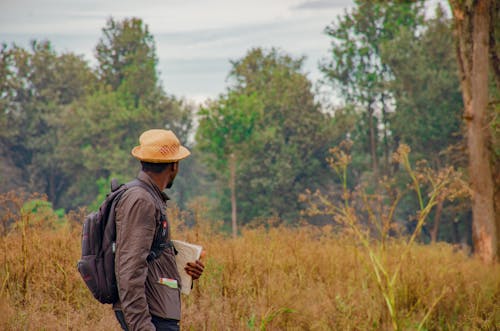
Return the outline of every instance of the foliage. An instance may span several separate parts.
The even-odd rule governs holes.
[[[260,100],[253,95],[248,96],[243,94],[239,95],[233,92],[229,92],[227,96],[221,96],[218,101],[214,102],[206,108],[202,108],[199,113],[200,117],[199,126],[197,130],[197,138],[199,150],[209,158],[206,162],[214,173],[221,179],[229,177],[228,186],[231,192],[232,225],[233,235],[237,236],[237,201],[236,197],[237,191],[236,183],[239,176],[238,171],[238,164],[243,160],[247,161],[251,158],[244,153],[253,139],[252,135],[257,122],[261,116],[263,107]],[[226,176],[228,172],[230,176]]]
[[[233,153],[240,153],[252,137],[253,130],[262,112],[260,101],[255,95],[240,95],[231,92],[226,96],[222,96],[216,101],[205,108],[201,108],[199,112],[200,119],[197,131],[197,139],[199,150],[213,156],[207,164],[217,170],[223,167],[227,167],[227,160],[229,155]]]
[[[157,71],[156,73],[157,60],[154,39],[149,32],[148,26],[143,24],[142,20],[137,18],[124,19],[120,21],[115,21],[112,17],[107,20],[106,26],[102,29],[103,35],[96,47],[96,57],[99,64],[99,76],[101,81],[105,84],[110,86],[114,91],[118,91],[130,102],[136,107],[138,106],[140,101],[157,89]]]
[[[356,7],[351,11],[340,17],[325,29],[325,33],[332,39],[331,60],[325,60],[320,66],[327,79],[334,83],[341,89],[343,95],[348,101],[362,104],[375,102],[377,93],[381,92],[382,84],[389,76],[388,68],[380,59],[380,46],[384,41],[391,40],[398,34],[400,29],[406,27],[414,32],[422,17],[422,2],[408,3],[376,2],[356,0]]]
[[[457,72],[456,57],[454,52],[450,52],[454,42],[452,34],[450,21],[445,15],[442,8],[438,6],[435,17],[425,22],[425,30],[418,36],[412,31],[402,26],[398,36],[381,44],[381,53],[385,63],[389,65],[394,76],[389,85],[396,103],[396,109],[391,122],[391,129],[396,139],[411,146],[419,156],[431,158],[433,164],[438,165],[446,146],[457,144],[463,138],[461,132],[461,111],[463,105]]]
[[[21,172],[20,176],[24,177],[25,183],[32,183],[35,191],[47,192],[49,199],[57,205],[60,194],[68,184],[68,176],[61,175],[59,164],[61,155],[57,155],[56,147],[59,142],[60,134],[57,122],[64,108],[69,104],[93,90],[95,79],[87,64],[81,57],[70,54],[57,55],[48,41],[40,42],[32,41],[31,50],[26,50],[16,46],[8,47],[4,45],[2,49],[2,75],[0,79],[3,83],[0,92],[2,96],[0,124],[0,138],[2,152],[6,153],[8,158]],[[8,182],[9,178],[3,179]]]
[[[161,90],[157,80],[154,40],[140,19],[126,19],[118,22],[110,18],[97,47],[98,72],[97,76],[82,58],[73,54],[56,54],[49,42],[32,42],[30,50],[3,45],[0,54],[0,106],[2,106],[0,120],[0,150],[3,155],[0,161],[6,172],[1,179],[6,190],[20,186],[46,193],[55,207],[69,209],[90,204],[96,197],[100,180],[107,180],[111,177],[117,177],[124,181],[136,175],[138,167],[129,154],[141,132],[151,128],[171,128],[186,141],[192,129],[192,107],[183,101],[167,95]]]
[[[24,204],[21,209],[21,215],[32,215],[35,217],[34,222],[43,224],[50,228],[59,226],[64,224],[66,220],[64,218],[65,213],[63,209],[54,210],[51,203],[49,201],[42,199],[33,199],[35,200],[30,200],[25,203]]]
[[[360,0],[355,2],[355,6],[351,11],[346,13],[330,25],[326,27],[325,32],[331,39],[331,45],[330,58],[326,59],[321,63],[320,68],[325,76],[325,81],[338,88],[342,99],[363,109],[363,121],[359,123],[363,132],[360,145],[364,153],[370,153],[373,174],[376,179],[379,172],[379,139],[383,137],[386,173],[388,172],[390,148],[389,104],[392,92],[387,90],[386,85],[392,74],[390,68],[381,56],[381,45],[386,41],[391,40],[397,36],[401,28],[407,28],[410,32],[415,32],[423,17],[423,2],[377,2]],[[383,125],[379,133],[379,123]]]
[[[322,156],[329,142],[329,134],[326,130],[329,120],[328,115],[322,113],[319,105],[315,102],[311,83],[302,71],[303,59],[296,59],[275,49],[267,50],[256,48],[249,51],[244,58],[232,62],[233,67],[230,73],[231,85],[230,89],[231,93],[257,98],[263,111],[254,125],[252,138],[245,152],[248,160],[240,165],[240,182],[238,194],[245,198],[239,206],[245,222],[258,217],[278,216],[289,221],[296,220],[300,207],[296,197],[307,187],[317,187],[321,179],[321,175],[326,166]]]
[[[377,175],[378,171],[394,179],[396,185],[405,185],[398,165],[390,163],[390,155],[400,142],[409,144],[414,151],[412,158],[416,160],[427,159],[434,170],[439,171],[450,164],[459,169],[464,168],[465,158],[460,114],[463,104],[460,93],[450,20],[446,16],[443,9],[438,6],[434,16],[428,19],[424,17],[423,2],[399,3],[358,1],[355,8],[339,18],[324,30],[332,39],[331,59],[322,63],[321,67],[327,81],[334,84],[341,90],[346,101],[353,103],[353,107],[360,116],[349,136],[352,142],[352,166],[350,172],[350,183],[368,185],[372,191],[380,191]],[[451,241],[466,240],[467,234],[461,239],[457,227],[465,227],[465,233],[471,232],[467,220],[469,211],[467,199],[458,199],[451,203],[441,203],[439,211],[432,211],[431,216],[434,220],[425,226],[423,231],[429,234],[428,227],[432,224],[432,234]],[[398,217],[406,218],[418,205],[414,196],[402,197]],[[381,156],[385,157],[383,163],[378,160]],[[371,172],[367,167],[370,162],[372,166]]]
[[[180,102],[174,101],[166,102],[166,97],[158,98],[159,102],[164,102],[155,108],[133,107],[123,100],[118,92],[98,92],[66,108],[61,118],[61,125],[67,133],[65,137],[65,144],[60,146],[59,152],[66,157],[60,163],[66,172],[74,175],[72,184],[68,189],[64,198],[67,206],[75,207],[93,201],[97,192],[97,185],[89,185],[89,179],[92,183],[101,178],[108,180],[115,177],[124,182],[135,176],[138,171],[138,161],[129,156],[131,148],[138,144],[138,138],[142,132],[150,128],[172,126],[176,125],[176,116],[184,111]]]
[[[391,69],[394,77],[386,84],[394,97],[395,111],[391,117],[391,133],[395,141],[412,146],[413,153],[412,158],[416,160],[427,159],[429,165],[436,173],[449,166],[464,170],[466,163],[465,148],[461,112],[464,105],[460,94],[455,53],[450,51],[453,47],[454,40],[451,30],[451,22],[441,7],[437,6],[433,17],[424,20],[416,31],[403,26],[397,35],[391,40],[384,41],[381,45],[381,58]],[[468,241],[467,228],[469,224],[467,220],[470,210],[468,197],[451,202],[440,201],[437,208],[431,214],[433,221],[428,221],[424,230],[434,241],[437,237],[451,241]],[[407,198],[401,202],[409,212],[417,207],[415,199]],[[464,227],[465,231],[458,235],[457,227]],[[452,237],[464,236],[462,239]],[[428,230],[432,223],[430,234]]]

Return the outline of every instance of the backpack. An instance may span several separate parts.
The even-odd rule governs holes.
[[[118,185],[114,178],[111,183],[111,192],[107,194],[106,198],[97,211],[86,215],[83,225],[81,241],[82,247],[82,255],[77,266],[79,272],[86,285],[98,301],[105,304],[118,302],[118,292],[115,271],[115,245],[116,237],[115,208],[124,192],[131,187],[140,186],[154,196],[154,193],[148,185],[137,179],[125,184]],[[161,218],[159,224],[163,229],[157,232],[153,241],[150,253],[147,259],[149,262],[160,256],[162,251],[169,246],[165,239],[167,235],[167,220],[165,214],[160,210]]]

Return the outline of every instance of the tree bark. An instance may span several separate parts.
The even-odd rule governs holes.
[[[438,236],[439,232],[439,228],[442,214],[444,202],[444,200],[440,200],[437,205],[436,208],[436,214],[435,212],[433,227],[430,234],[431,236],[431,242],[434,243],[437,241]]]
[[[53,204],[51,205],[55,208],[57,204],[58,195],[57,192],[58,192],[57,187],[57,176],[54,170],[52,168],[50,171],[49,179],[49,183],[48,196],[49,194],[48,200]]]
[[[369,128],[370,150],[372,162],[372,166],[375,180],[376,179],[378,179],[378,175],[379,171],[378,167],[377,148],[377,141],[376,128],[375,126],[373,116],[374,118],[374,110],[371,103],[369,103],[368,108],[368,122]]]
[[[461,86],[465,110],[464,118],[466,122],[470,181],[472,193],[472,203],[473,221],[472,225],[474,248],[475,252],[484,262],[491,263],[497,261],[497,235],[494,205],[494,184],[491,163],[491,153],[488,147],[490,140],[490,133],[487,113],[489,98],[488,88],[489,56],[489,34],[491,21],[490,11],[492,7],[492,0],[461,1],[457,0],[449,0],[452,9],[457,37],[457,57],[459,64]]]
[[[500,161],[498,158],[496,161],[494,173],[494,178],[497,178],[496,179],[494,183],[495,189],[494,196],[495,218],[495,222],[497,233],[497,238],[496,236],[497,244],[497,249],[496,258],[498,262],[500,259]]]
[[[494,78],[498,92],[500,90],[500,27],[497,22],[500,22],[500,1],[494,1],[491,13],[490,36],[490,64],[494,74]],[[497,260],[500,260],[500,157],[497,153],[493,163],[493,177],[495,181],[494,185],[495,189],[494,195],[495,207],[495,216],[497,231]],[[496,102],[492,105],[494,114],[500,114],[500,101],[496,100]],[[500,144],[500,134],[497,132],[493,141],[496,144]]]
[[[383,123],[384,127],[383,136],[384,134],[384,168],[383,173],[387,174],[388,176],[392,175],[390,173],[390,149],[389,145],[388,124],[388,116],[385,98],[385,94],[383,93],[382,92],[381,96],[382,118]]]
[[[236,188],[236,158],[234,154],[235,153],[231,153],[229,161],[230,179],[231,202],[232,216],[232,234],[233,238],[236,238],[238,233],[237,226],[237,211]]]

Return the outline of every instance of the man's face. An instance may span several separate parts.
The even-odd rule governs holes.
[[[174,162],[176,163],[172,163],[171,167],[172,167],[171,171],[171,175],[166,187],[166,188],[170,189],[172,186],[174,182],[174,180],[178,172],[179,164],[178,162]]]

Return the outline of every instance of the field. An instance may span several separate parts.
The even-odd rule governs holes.
[[[175,238],[200,243],[207,251],[205,272],[189,297],[183,297],[183,313],[182,330],[391,330],[396,327],[402,330],[496,330],[500,324],[500,265],[486,265],[447,244],[412,245],[408,255],[401,259],[401,253],[405,246],[404,238],[390,240],[382,251],[378,242],[372,242],[371,251],[377,253],[389,273],[400,265],[401,270],[392,286],[388,288],[380,285],[366,247],[360,244],[352,234],[336,231],[331,226],[321,227],[303,226],[295,228],[262,226],[244,229],[238,238],[233,239],[222,234],[217,227],[197,216],[195,226],[188,229],[183,226],[182,213],[174,209],[170,214]],[[7,217],[3,221],[3,231],[0,242],[2,248],[0,270],[0,330],[119,330],[111,307],[102,305],[93,299],[77,273],[76,263],[80,255],[80,214],[67,215],[62,223],[50,219],[58,216],[38,210],[34,213],[24,211],[15,216],[15,212],[10,215],[14,222],[7,227]],[[388,292],[393,294],[395,311],[390,314],[385,296]]]

